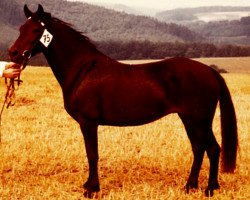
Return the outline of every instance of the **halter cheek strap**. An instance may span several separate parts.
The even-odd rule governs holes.
[[[43,33],[40,39],[38,40],[47,48],[51,42],[53,38],[53,35],[45,28]],[[45,24],[41,21],[39,21],[41,25],[41,26],[45,27]],[[30,17],[26,20],[30,20],[32,18]]]
[[[51,42],[53,38],[53,35],[45,28],[43,33],[40,39],[40,42],[47,48]],[[44,28],[45,26],[45,25],[41,20],[40,23]]]

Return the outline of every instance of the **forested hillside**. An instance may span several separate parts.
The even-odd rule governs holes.
[[[203,36],[206,40],[208,42],[216,44],[223,44],[246,45],[250,45],[250,7],[229,7],[216,6],[212,7],[187,8],[165,11],[157,14],[156,16],[159,20],[163,21],[176,23],[184,25]]]
[[[162,41],[167,42],[174,41],[196,41],[202,38],[197,35],[186,27],[174,24],[169,24],[157,21],[157,20],[149,17],[132,15],[103,8],[103,7],[96,6],[78,2],[69,2],[62,0],[56,0],[52,1],[44,0],[43,1],[37,0],[15,0],[11,1],[7,0],[1,0],[0,6],[4,14],[3,18],[11,25],[15,26],[21,23],[24,19],[22,11],[24,3],[27,3],[34,10],[36,10],[38,3],[42,3],[43,7],[53,15],[61,19],[74,25],[75,28],[87,34],[92,39],[95,41],[120,40],[130,41],[131,39],[140,41],[144,40],[153,41]]]
[[[130,15],[123,12],[119,12],[105,8],[84,3],[61,0],[6,0],[0,0],[0,60],[7,59],[6,50],[18,35],[18,27],[24,22],[25,18],[23,12],[23,7],[26,3],[32,11],[36,11],[38,3],[43,5],[45,11],[49,12],[54,16],[73,25],[74,28],[82,32],[92,40],[101,51],[113,58],[120,59],[130,59],[161,58],[173,56],[197,57],[206,56],[245,56],[250,55],[250,47],[238,47],[230,45],[224,45],[217,46],[208,43],[212,40],[212,32],[216,33],[215,28],[220,29],[220,24],[216,26],[207,27],[200,24],[187,27],[183,25],[179,25],[172,23],[161,22],[154,18],[143,16]],[[44,60],[40,60],[41,56],[36,63],[44,64]],[[238,23],[248,23],[246,18]],[[247,28],[243,30],[239,28],[237,31],[250,31]],[[249,40],[247,35],[246,40]]]
[[[198,32],[204,36],[209,41],[216,44],[223,44],[228,43],[236,45],[250,45],[250,18],[249,16],[247,17],[243,17],[239,20],[235,20],[231,21],[226,20],[222,21],[205,23],[198,22],[189,24],[189,28],[194,31]]]

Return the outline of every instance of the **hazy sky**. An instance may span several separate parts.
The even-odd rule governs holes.
[[[209,6],[217,5],[230,6],[250,6],[250,0],[79,0],[81,1],[90,3],[99,2],[103,3],[124,4],[129,6],[144,7],[152,8],[163,9],[162,10],[175,8],[184,7],[188,7]]]

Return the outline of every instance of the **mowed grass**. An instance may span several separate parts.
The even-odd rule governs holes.
[[[88,167],[83,139],[78,124],[64,111],[61,89],[49,68],[34,68],[28,67],[21,76],[24,82],[16,93],[16,103],[14,107],[4,110],[1,129],[2,141],[0,148],[0,199],[84,199],[82,185],[86,181],[88,174]],[[101,199],[205,199],[204,191],[207,186],[209,165],[207,156],[205,156],[200,175],[198,190],[192,190],[190,194],[185,193],[184,186],[188,177],[192,162],[191,146],[183,126],[177,115],[169,115],[153,123],[142,126],[121,128],[103,126],[99,128],[99,173],[101,185],[101,192],[95,197]],[[216,191],[213,199],[250,199],[250,123],[250,67],[244,73],[237,73],[237,68],[233,68],[233,73],[223,75],[230,89],[236,109],[238,122],[240,150],[235,174],[231,175],[219,173],[220,190]],[[213,127],[217,140],[221,142],[219,108],[215,117]],[[2,79],[0,91],[3,103],[6,90]],[[239,72],[242,72],[242,67],[239,63]],[[230,63],[226,58],[223,63]],[[213,59],[213,64],[217,64]]]

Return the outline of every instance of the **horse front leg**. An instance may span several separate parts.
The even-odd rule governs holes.
[[[98,192],[100,190],[98,174],[98,142],[97,131],[98,125],[91,123],[87,122],[89,123],[82,123],[80,126],[84,137],[85,145],[87,156],[89,167],[89,176],[87,181],[83,186],[86,190],[84,194],[85,197],[91,198],[94,192]]]

